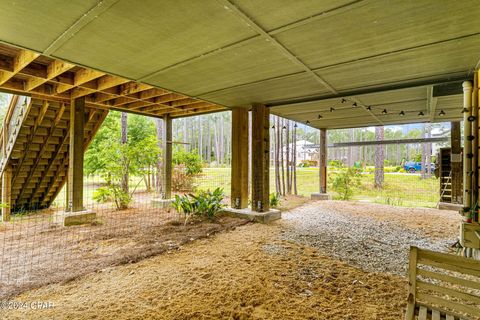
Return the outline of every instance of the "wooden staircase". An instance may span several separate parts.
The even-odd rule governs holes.
[[[49,207],[66,182],[69,156],[70,105],[63,103],[43,100],[20,96],[13,96],[7,111],[0,137],[0,148],[1,152],[0,169],[1,175],[5,174],[11,177],[11,202],[10,207],[12,211],[41,209]],[[84,151],[86,149],[106,117],[109,110],[85,108]]]

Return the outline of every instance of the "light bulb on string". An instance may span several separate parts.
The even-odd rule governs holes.
[[[383,109],[382,114],[387,114],[388,113],[386,109]]]
[[[439,112],[439,116],[444,116],[446,113],[442,110]]]
[[[398,114],[401,116],[405,116],[405,112],[403,111],[402,111]]]

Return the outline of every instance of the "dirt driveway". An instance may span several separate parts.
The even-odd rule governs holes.
[[[420,227],[404,215],[386,206],[333,202],[314,202],[286,213],[283,220],[272,225],[249,224],[207,239],[198,240],[167,253],[132,264],[105,269],[65,284],[50,285],[18,296],[16,302],[44,301],[52,303],[54,307],[40,311],[27,309],[5,312],[3,319],[232,319],[401,319],[406,297],[406,279],[396,274],[400,272],[395,265],[391,270],[372,271],[368,264],[362,265],[359,252],[351,262],[346,254],[332,254],[336,252],[345,252],[344,247],[333,247],[323,244],[344,242],[346,238],[334,232],[346,226],[353,231],[368,232],[368,223],[381,223],[385,230],[378,238],[396,228],[418,235],[426,244],[448,243],[454,235],[455,215],[437,211],[408,212],[422,222]],[[379,250],[363,250],[364,260],[374,259]],[[451,234],[445,238],[426,231],[438,228]],[[431,224],[426,223],[425,216],[436,217]],[[361,250],[366,246],[357,246],[355,250]],[[375,225],[372,230],[381,231]],[[443,230],[444,224],[451,225]],[[354,237],[349,243],[356,242]]]

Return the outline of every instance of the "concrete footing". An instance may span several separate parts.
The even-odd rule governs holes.
[[[96,213],[90,210],[83,210],[85,211],[71,212],[59,212],[53,215],[53,222],[62,226],[69,226],[87,224],[92,223],[96,218]]]
[[[172,204],[173,199],[168,199],[154,198],[156,199],[152,199],[151,202],[152,206],[156,208],[170,208]]]
[[[311,194],[311,199],[314,200],[331,200],[331,196],[329,194],[325,193],[315,193]]]
[[[271,209],[265,212],[260,212],[252,211],[250,208],[242,209],[226,208],[222,211],[227,215],[244,219],[249,219],[247,220],[263,223],[268,223],[275,220],[281,219],[281,211],[276,209]]]
[[[437,208],[441,210],[446,210],[461,211],[463,207],[463,205],[461,204],[448,203],[444,202],[439,202]]]

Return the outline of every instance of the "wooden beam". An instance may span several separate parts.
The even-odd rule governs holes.
[[[319,192],[324,194],[327,193],[327,133],[326,129],[320,129],[320,133],[319,156]]]
[[[33,61],[40,55],[38,54],[28,50],[24,50],[22,49],[15,57],[13,61],[13,64],[12,71],[0,71],[0,85],[2,85],[13,77],[24,68]]]
[[[163,139],[162,143],[163,147],[163,184],[162,189],[164,199],[170,199],[172,195],[171,194],[172,166],[172,143],[169,143],[169,141],[172,141],[172,119],[167,115],[163,117],[164,121],[163,128]]]
[[[248,206],[248,145],[249,141],[248,132],[249,123],[248,110],[244,108],[234,108],[232,111],[232,159],[231,167],[232,165],[231,184],[231,208],[241,209],[249,207]]]
[[[3,205],[1,209],[2,215],[2,221],[6,222],[10,220],[11,204],[12,177],[12,171],[11,169],[8,165],[3,172],[2,175],[2,189],[1,200]]]
[[[253,104],[252,109],[252,127],[254,128],[252,131],[252,189],[252,210],[259,212],[264,212],[269,210],[269,156],[270,152],[269,147],[269,110],[264,104]]]
[[[75,67],[75,65],[59,60],[55,59],[47,66],[46,74],[46,78],[31,78],[26,81],[25,86],[25,91],[30,91],[34,89],[48,81],[53,79],[59,76],[63,73]]]
[[[451,200],[452,203],[463,204],[463,191],[462,187],[463,173],[462,163],[461,132],[461,126],[459,121],[451,122],[451,190],[452,195]]]
[[[70,142],[68,175],[69,191],[69,195],[68,195],[70,202],[69,207],[67,211],[75,212],[84,210],[83,203],[83,160],[84,152],[83,148],[84,142],[85,103],[85,97],[73,99],[70,105]]]

